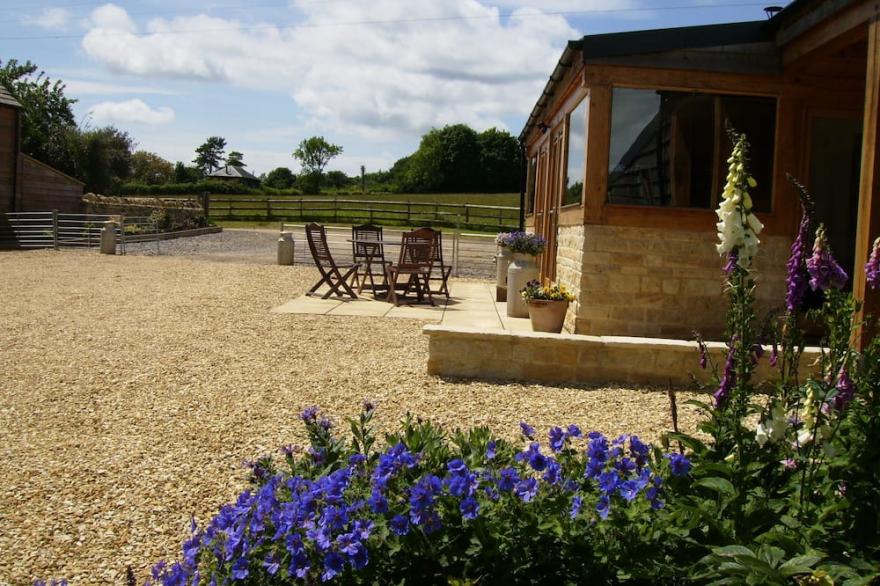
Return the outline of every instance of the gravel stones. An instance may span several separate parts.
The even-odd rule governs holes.
[[[377,401],[377,425],[390,431],[407,411],[449,426],[487,425],[502,436],[515,437],[522,418],[544,433],[550,425],[572,423],[611,434],[634,432],[653,440],[670,426],[666,393],[622,388],[566,388],[439,379],[426,375],[427,343],[418,321],[274,314],[268,310],[304,292],[318,276],[312,268],[209,262],[184,257],[104,256],[89,251],[0,252],[0,519],[0,583],[26,584],[37,578],[68,578],[72,584],[120,584],[129,565],[142,581],[153,561],[177,557],[191,516],[204,521],[244,486],[243,461],[305,439],[296,414],[307,405],[316,404],[336,423],[357,412],[365,396]],[[692,431],[697,423],[693,410],[681,407],[681,426]]]

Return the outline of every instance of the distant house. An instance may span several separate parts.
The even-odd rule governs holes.
[[[569,42],[529,117],[520,137],[527,153],[528,178],[524,192],[525,226],[549,241],[541,260],[541,277],[566,285],[579,296],[567,315],[567,330],[578,334],[689,338],[694,327],[715,338],[725,330],[724,312],[718,310],[720,260],[715,252],[717,208],[730,150],[724,122],[747,134],[751,147],[751,170],[758,183],[752,197],[764,228],[756,264],[762,284],[757,301],[763,310],[778,306],[785,293],[785,262],[802,213],[796,190],[785,176],[790,172],[809,188],[815,201],[816,219],[825,223],[836,254],[851,276],[855,296],[865,300],[866,313],[880,314],[880,295],[866,290],[864,266],[874,238],[880,236],[880,105],[880,3],[869,0],[796,0],[769,20],[585,36]]]
[[[57,210],[62,212],[75,213],[81,211],[84,183],[20,152],[21,136],[21,127],[20,118],[21,106],[4,87],[0,84],[0,214],[8,212],[39,211]]]
[[[230,180],[237,180],[249,187],[258,187],[261,181],[243,167],[230,165],[226,165],[208,174],[208,177],[213,179]]]

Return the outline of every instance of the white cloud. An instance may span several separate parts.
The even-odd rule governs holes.
[[[69,10],[62,8],[44,8],[39,14],[33,15],[26,15],[21,18],[22,24],[48,29],[66,29],[71,20],[72,15]]]
[[[167,124],[173,121],[175,116],[173,109],[166,107],[152,108],[139,99],[117,102],[102,102],[90,108],[89,115],[96,124],[129,124],[127,123],[150,125],[158,125]]]
[[[87,54],[115,72],[151,77],[169,77],[221,82],[250,89],[273,89],[289,92],[301,111],[303,125],[320,132],[389,140],[416,137],[430,127],[462,121],[478,128],[504,126],[503,119],[527,115],[561,52],[564,42],[580,36],[561,15],[549,15],[508,0],[503,11],[474,0],[413,3],[407,0],[340,0],[332,2],[296,1],[297,28],[281,28],[267,23],[241,28],[241,22],[201,15],[134,23],[124,9],[108,4],[94,11],[82,45]],[[608,0],[590,0],[578,6],[621,6]],[[259,108],[259,103],[248,103],[242,109]],[[502,17],[512,10],[515,17]],[[377,21],[398,21],[379,25]]]

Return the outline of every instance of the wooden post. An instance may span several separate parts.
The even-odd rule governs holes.
[[[52,210],[52,222],[53,242],[53,246],[55,250],[59,250],[58,231],[58,210]]]
[[[854,298],[863,300],[863,306],[856,318],[858,322],[868,315],[880,318],[880,291],[872,291],[867,286],[864,265],[867,261],[874,239],[880,236],[880,158],[877,151],[878,135],[880,135],[880,97],[880,17],[874,17],[869,24],[862,151],[855,257],[855,272],[853,286]],[[859,332],[859,343],[862,348],[868,341],[872,332]]]
[[[411,220],[411,206],[409,201],[407,201],[407,216],[406,221],[407,219],[407,225],[410,226],[412,225]]]
[[[607,186],[609,159],[612,91],[610,85],[596,85],[589,88],[589,97],[587,113],[588,124],[586,134],[586,168],[584,202],[584,223],[591,224],[603,223],[603,212],[607,194]]]
[[[272,217],[271,208],[271,201],[268,197],[265,201],[266,203],[266,213],[267,219],[271,218]]]
[[[465,223],[466,225],[470,223],[469,218],[469,214],[470,206],[467,204],[465,204]]]

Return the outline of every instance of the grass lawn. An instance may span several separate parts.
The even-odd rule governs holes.
[[[519,207],[519,193],[449,193],[427,194],[401,193],[369,193],[365,194],[355,193],[336,193],[328,192],[317,195],[237,195],[211,194],[212,199],[242,198],[282,200],[286,199],[325,200],[340,199],[391,202],[410,202],[433,203],[464,205],[463,204]]]

